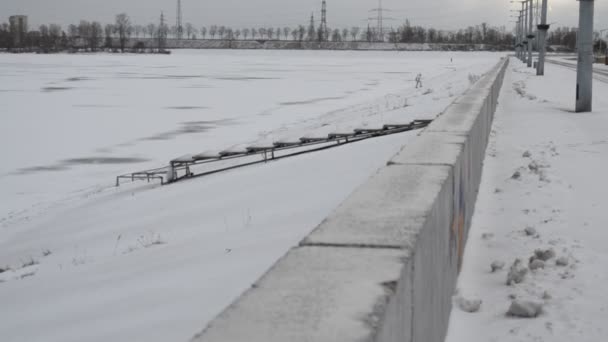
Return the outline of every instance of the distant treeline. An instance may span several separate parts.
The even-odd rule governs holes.
[[[398,29],[391,28],[381,33],[374,27],[361,28],[357,27],[323,30],[312,25],[293,27],[264,27],[236,29],[225,26],[216,25],[196,27],[190,23],[186,23],[181,29],[163,24],[163,19],[157,24],[152,23],[145,25],[132,24],[128,14],[118,14],[114,23],[103,25],[99,22],[82,20],[77,24],[72,24],[64,28],[56,24],[42,25],[35,30],[28,30],[20,41],[16,43],[10,27],[7,23],[0,24],[0,49],[51,52],[71,50],[75,51],[126,50],[128,41],[143,38],[154,38],[157,43],[155,48],[162,50],[167,38],[190,40],[202,39],[221,40],[277,40],[331,42],[377,42],[402,43],[463,44],[484,44],[490,49],[510,49],[514,43],[514,34],[503,27],[493,27],[484,23],[458,30],[450,31],[411,25],[407,19]],[[550,45],[562,45],[573,50],[576,42],[576,30],[567,28],[560,28],[551,31],[548,39]],[[133,45],[140,50],[145,47],[143,43]]]

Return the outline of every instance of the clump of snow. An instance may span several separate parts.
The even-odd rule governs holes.
[[[556,265],[559,266],[564,266],[562,267],[568,266],[569,262],[568,258],[566,257],[561,257],[556,260]]]
[[[477,82],[481,77],[480,75],[474,74],[469,74],[468,78],[471,85]]]
[[[527,236],[537,236],[537,230],[533,227],[526,227],[524,231]]]
[[[505,267],[505,263],[501,261],[493,261],[491,265],[491,272],[494,273],[498,271],[503,269]]]
[[[521,177],[521,172],[519,171],[515,171],[511,177],[511,178],[515,180],[519,180]]]
[[[514,284],[517,284],[522,283],[528,271],[528,270],[523,264],[521,259],[516,259],[510,268],[509,272],[507,276],[506,284],[510,286]]]
[[[534,270],[541,269],[545,267],[545,262],[541,260],[537,259],[535,259],[531,261],[529,265],[530,270]]]
[[[538,302],[532,301],[517,300],[513,300],[507,312],[507,315],[515,317],[526,318],[533,318],[538,317],[542,313],[543,309],[543,304]]]
[[[461,295],[457,295],[459,296],[456,296],[455,301],[457,305],[462,311],[470,313],[474,313],[479,311],[482,303],[481,299],[474,298],[468,299]]]
[[[545,262],[555,257],[556,256],[555,251],[551,248],[545,250],[539,249],[538,249],[534,251],[534,255],[529,259],[530,263],[531,263],[536,259],[541,260]]]
[[[522,155],[522,157],[526,158],[530,158],[531,156],[531,152],[527,151],[525,151]]]
[[[540,167],[536,161],[532,161],[528,166],[529,170],[533,172],[534,173],[538,173],[540,168]]]
[[[494,236],[494,234],[492,233],[483,233],[482,235],[482,239],[485,240],[489,240],[493,238]]]

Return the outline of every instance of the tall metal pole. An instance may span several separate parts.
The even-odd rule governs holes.
[[[181,0],[178,0],[177,3],[176,23],[177,35],[177,39],[181,39],[183,38],[183,34],[182,15],[182,9]]]
[[[594,9],[594,0],[579,0],[579,13],[578,50],[577,75],[576,100],[576,112],[592,112],[592,107],[593,65],[594,60],[593,49],[593,31]]]
[[[518,58],[523,61],[523,40],[524,42],[523,35],[523,25],[522,27],[523,17],[522,13],[520,10],[519,16],[517,32],[518,36]]]
[[[524,45],[525,39],[525,31],[523,23],[524,23],[524,15],[523,11],[524,10],[520,11],[519,33],[520,49],[520,55],[519,57],[522,62],[524,62],[525,58],[524,52],[525,44]],[[523,3],[522,6],[523,8]]]
[[[515,33],[515,47],[516,57],[519,58],[520,58],[520,50],[521,52],[520,45],[520,16],[516,22]]]
[[[548,3],[547,5],[548,0],[542,0],[541,18],[541,22],[538,26],[539,38],[539,56],[537,68],[537,76],[544,76],[544,69],[546,53],[546,48],[547,32],[551,26],[547,24],[547,11]]]
[[[528,42],[527,37],[528,33],[527,26],[527,12],[528,14],[527,7],[527,1],[522,2],[523,19],[524,19],[522,24],[523,28],[523,39],[524,37],[523,44],[524,44],[523,48],[524,52],[522,54],[522,62],[526,64],[527,58],[527,56],[525,52],[527,50]]]
[[[527,64],[528,68],[533,66],[533,46],[534,36],[535,38],[533,31],[533,0],[529,1],[528,9],[529,15],[528,13],[529,19],[529,29],[527,39],[528,37],[528,57]]]

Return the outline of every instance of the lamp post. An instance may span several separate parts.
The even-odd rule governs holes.
[[[516,55],[517,59],[521,57],[521,42],[520,31],[521,17],[521,13],[518,14],[520,15],[512,15],[509,17],[517,19],[516,21],[509,21],[516,24],[515,28],[514,45]],[[511,12],[518,12],[520,11],[511,10]]]
[[[523,49],[524,50],[522,56],[523,54],[522,62],[525,63],[527,62],[527,55],[526,53],[527,47],[529,43],[527,38],[528,34],[527,23],[527,19],[528,15],[527,6],[528,1],[522,1],[523,20],[522,22],[523,32],[523,36],[524,40],[523,40],[522,44],[524,44]]]
[[[529,0],[528,9],[529,30],[527,35],[528,41],[528,53],[527,66],[531,68],[533,66],[532,62],[533,60],[532,54],[533,56],[533,45],[532,43],[535,37],[533,33],[533,0]]]
[[[608,29],[604,29],[599,31],[600,37],[600,52],[601,50],[601,43],[603,40],[606,45],[605,54],[605,65],[608,65],[608,40],[606,40],[602,39],[602,33],[608,31]]]
[[[517,1],[511,0],[510,3],[521,3],[520,17],[519,22],[519,35],[520,39],[519,43],[520,49],[519,58],[522,62],[526,63],[526,48],[528,45],[527,34],[528,36],[527,23],[526,25],[528,13],[526,6],[529,0]]]
[[[593,61],[594,57],[593,52],[593,31],[594,9],[594,0],[579,0],[579,20],[578,43],[577,79],[576,96],[576,112],[592,112]]]
[[[547,23],[547,4],[548,0],[542,0],[541,17],[541,23],[537,26],[539,34],[539,56],[537,68],[537,76],[544,76],[544,69],[546,53],[546,47],[547,33],[550,27]]]

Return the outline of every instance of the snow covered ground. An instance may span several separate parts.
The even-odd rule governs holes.
[[[456,304],[452,312],[448,342],[481,341],[582,341],[605,341],[608,334],[608,295],[605,288],[608,283],[608,241],[606,201],[608,154],[608,83],[594,80],[594,112],[590,114],[573,114],[576,73],[565,67],[547,64],[545,77],[536,77],[516,59],[512,59],[512,65],[506,76],[486,158],[482,183],[459,284],[460,298],[469,299],[479,298],[483,301],[479,313],[467,313]],[[544,307],[537,318],[519,318],[505,315],[513,300],[534,302]],[[510,267],[518,257],[523,267],[540,267],[526,273],[521,283],[506,285]],[[556,255],[542,263],[528,264],[537,249],[544,251],[552,249]],[[504,268],[490,271],[493,262],[497,267],[504,263]]]
[[[290,135],[305,135],[319,129],[340,131],[356,126],[434,116],[469,85],[468,74],[477,75],[488,69],[497,59],[496,54],[294,51],[180,51],[169,56],[133,55],[0,55],[0,103],[3,119],[0,129],[0,189],[0,202],[11,204],[0,207],[0,220],[4,221],[33,215],[43,207],[82,189],[93,190],[112,183],[113,177],[121,173],[166,165],[170,159],[186,154],[222,149],[263,139],[275,140]],[[414,91],[414,79],[417,72],[423,73],[425,89]],[[388,112],[406,105],[412,106],[403,111]]]
[[[313,154],[237,170],[164,187],[139,183],[113,188],[116,174],[165,165],[171,159],[187,153],[215,151],[245,144],[291,138],[434,117],[500,59],[501,54],[293,51],[179,51],[170,56],[122,55],[0,55],[0,103],[3,121],[0,127],[0,268],[0,319],[2,341],[175,341],[188,339],[249,286],[281,256],[324,219],[345,198],[415,136],[415,132],[384,137]],[[423,74],[424,88],[415,90],[413,79],[418,72]]]

